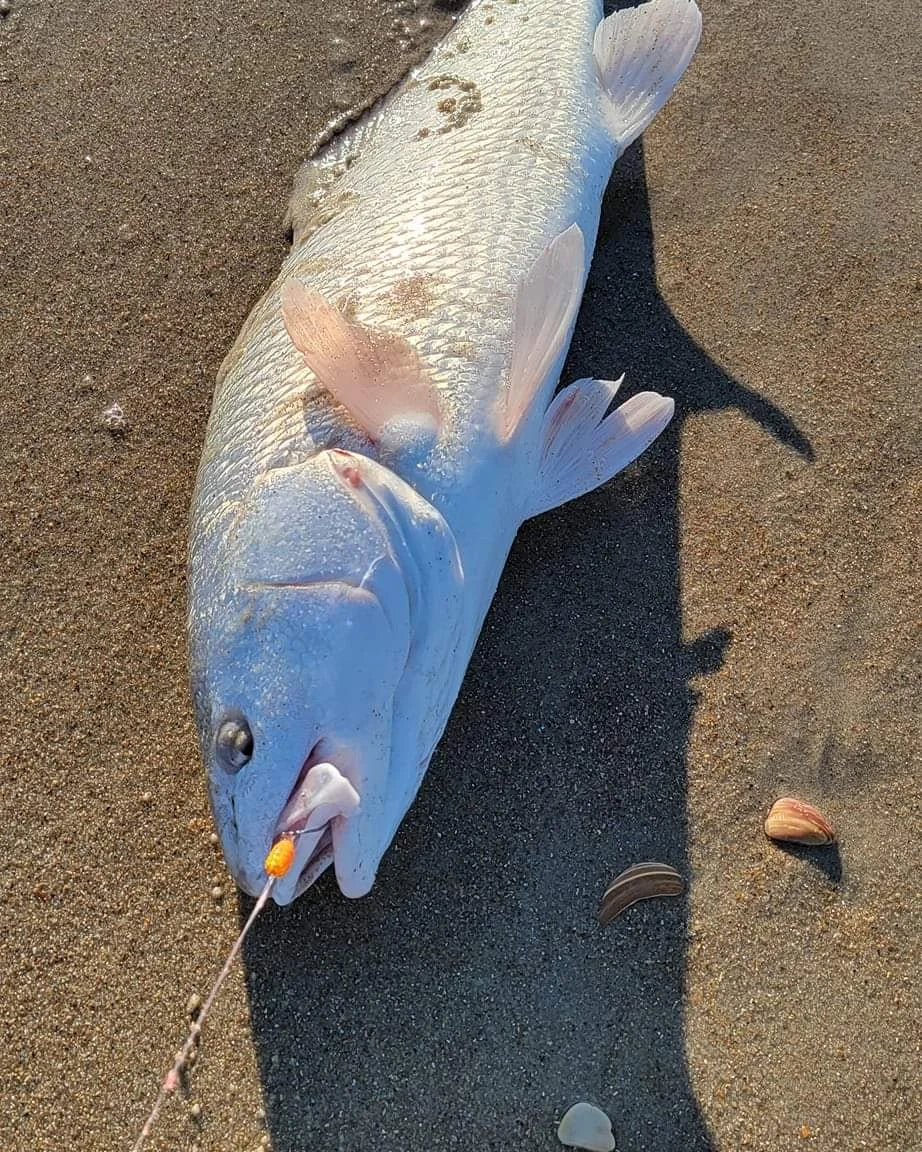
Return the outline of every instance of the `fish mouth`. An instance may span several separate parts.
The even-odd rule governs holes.
[[[347,818],[358,806],[358,795],[352,785],[329,758],[331,751],[323,740],[314,746],[303,765],[275,826],[272,843],[283,837],[291,838],[295,844],[295,857],[287,873],[277,878],[273,887],[273,899],[280,905],[289,904],[311,886],[333,861],[333,825],[339,819]]]
[[[334,853],[332,845],[332,830],[326,826],[319,844],[312,851],[300,871],[293,865],[292,873],[296,878],[289,898],[279,887],[280,880],[274,885],[273,898],[280,905],[291,903],[311,887],[334,861]]]

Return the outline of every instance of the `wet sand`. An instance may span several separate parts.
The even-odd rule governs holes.
[[[626,476],[522,529],[444,742],[370,898],[349,904],[328,879],[293,908],[266,913],[213,1016],[186,1103],[171,1102],[152,1149],[249,1150],[415,1152],[554,1149],[556,1120],[575,1099],[591,1099],[612,1115],[619,1150],[922,1150],[922,960],[919,568],[922,195],[916,93],[922,58],[918,5],[829,0],[787,7],[705,0],[705,41],[679,92],[614,177],[567,376],[628,373],[626,389],[659,388],[678,400],[673,426]],[[183,630],[186,517],[216,370],[251,305],[276,273],[286,248],[280,224],[292,176],[310,141],[331,117],[376,97],[450,24],[449,5],[322,3],[13,3],[0,26],[0,523],[0,860],[0,1146],[21,1151],[129,1148],[185,1027],[184,1004],[219,968],[244,912],[215,850],[186,691]],[[593,921],[599,895],[617,871],[638,859],[666,859],[690,878],[688,901],[646,903],[603,931]],[[819,803],[840,832],[839,851],[780,851],[760,835],[764,810],[785,792]],[[128,426],[110,432],[101,413],[119,401]]]

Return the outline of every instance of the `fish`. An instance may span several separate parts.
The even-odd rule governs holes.
[[[655,0],[605,16],[599,0],[473,0],[432,54],[363,116],[328,141],[298,170],[287,213],[292,245],[277,278],[253,308],[218,373],[191,510],[188,580],[188,648],[191,691],[212,808],[227,865],[239,887],[255,896],[264,889],[266,855],[281,833],[296,842],[294,865],[272,888],[276,904],[290,904],[330,866],[345,897],[364,896],[421,784],[450,714],[517,531],[523,522],[606,483],[650,444],[673,416],[673,400],[645,391],[612,408],[620,381],[581,378],[557,391],[597,236],[603,194],[616,159],[646,128],[688,66],[700,37],[701,17],[694,0]]]

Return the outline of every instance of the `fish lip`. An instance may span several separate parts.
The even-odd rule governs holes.
[[[301,835],[318,835],[316,842],[300,869],[289,898],[281,903],[291,903],[316,882],[319,877],[334,861],[332,837],[333,818],[316,827],[311,827],[312,814],[308,812],[305,816],[283,822],[282,817],[285,810],[301,789],[311,769],[318,764],[334,761],[331,755],[332,743],[322,737],[314,745],[304,761],[292,788],[282,807],[272,835],[273,843],[286,836],[293,838],[297,846],[297,837]],[[278,882],[276,880],[274,896],[278,904]],[[284,886],[288,889],[289,880]]]
[[[332,842],[332,831],[329,822],[324,827],[322,833],[299,871],[297,878],[293,883],[286,877],[287,884],[280,894],[277,880],[274,885],[273,897],[277,903],[283,906],[293,902],[305,891],[314,884],[321,874],[333,863],[334,857]]]
[[[334,862],[334,853],[332,843],[332,831],[329,823],[325,828],[320,840],[302,869],[295,886],[292,900],[296,899],[315,883],[326,869]]]

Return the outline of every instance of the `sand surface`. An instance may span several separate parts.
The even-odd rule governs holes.
[[[328,879],[293,908],[266,913],[215,1012],[186,1102],[172,1101],[155,1149],[399,1152],[553,1150],[558,1117],[576,1099],[590,1099],[612,1115],[620,1151],[922,1149],[922,776],[919,765],[922,223],[918,79],[922,72],[922,24],[917,1],[817,0],[782,6],[746,0],[704,0],[705,41],[679,93],[614,176],[567,376],[627,373],[631,391],[652,386],[677,397],[671,430],[625,477],[522,529],[439,755],[369,898],[349,904]],[[450,4],[377,3],[15,0],[0,24],[0,860],[0,1148],[25,1152],[128,1149],[185,1026],[185,1001],[217,971],[244,912],[215,850],[186,691],[183,624],[186,517],[217,365],[286,251],[280,224],[292,176],[312,138],[333,116],[378,96],[451,22]],[[690,878],[688,900],[648,902],[603,931],[593,920],[601,890],[625,865],[665,859]],[[778,851],[759,832],[769,802],[791,791],[821,805],[840,831],[839,851]],[[117,399],[129,422],[121,434],[106,430],[101,413]]]

